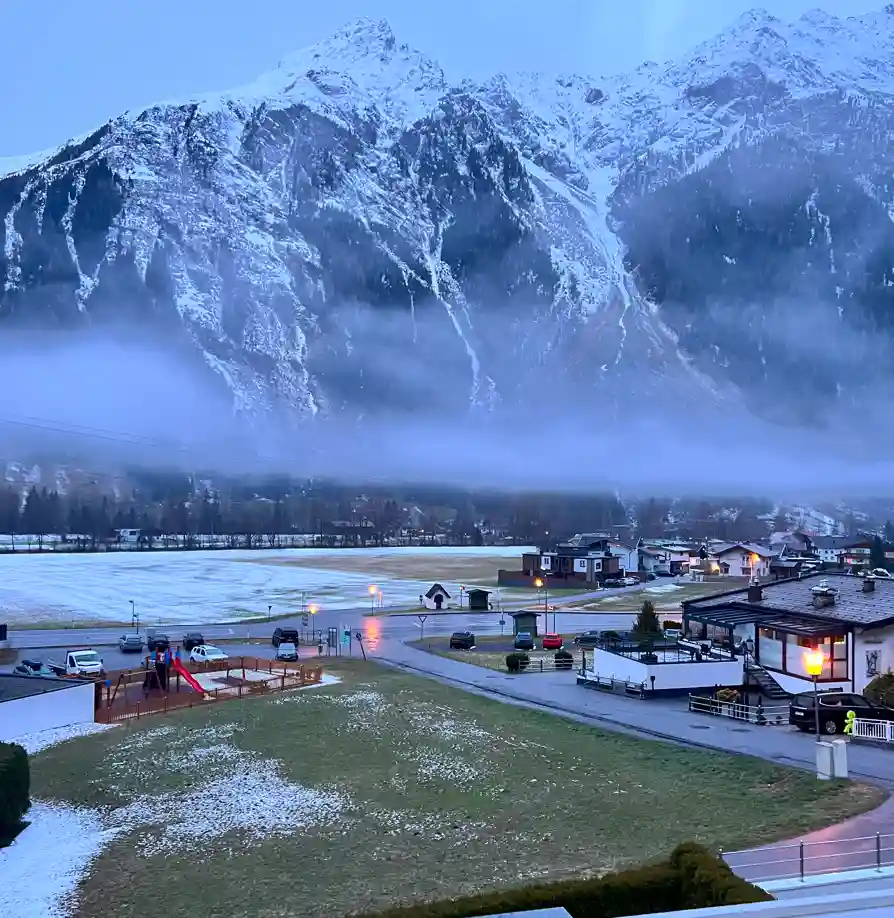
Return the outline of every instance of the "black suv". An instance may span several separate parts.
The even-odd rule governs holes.
[[[602,636],[600,631],[595,631],[591,630],[583,633],[574,638],[574,644],[584,648],[594,648],[598,646],[602,643]]]
[[[467,650],[472,649],[475,645],[475,636],[472,632],[466,631],[455,632],[450,636],[449,647],[452,651],[454,649]]]
[[[156,633],[148,635],[146,645],[149,652],[164,652],[170,650],[170,641],[167,635],[162,633]]]
[[[272,636],[272,645],[277,648],[282,643],[292,643],[299,646],[299,633],[297,629],[288,627],[277,627]]]
[[[834,691],[818,692],[820,732],[830,735],[843,732],[847,713],[850,709],[856,712],[856,718],[887,721],[894,721],[894,709],[872,702],[860,695]],[[789,722],[805,732],[815,731],[814,693],[807,692],[794,696],[790,704]]]
[[[198,632],[190,632],[185,634],[182,641],[182,646],[185,651],[189,652],[196,647],[204,644],[205,642],[204,636]]]

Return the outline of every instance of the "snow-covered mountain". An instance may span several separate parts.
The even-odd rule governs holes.
[[[450,86],[436,62],[398,42],[386,23],[363,20],[292,56],[248,87],[187,102],[171,102],[122,116],[52,153],[0,166],[0,326],[155,336],[204,367],[247,413],[285,406],[299,417],[345,412],[358,417],[383,407],[434,412],[537,405],[547,414],[574,397],[595,410],[743,401],[762,413],[826,411],[838,400],[857,401],[873,375],[890,367],[894,290],[894,186],[888,150],[894,121],[894,6],[846,21],[816,11],[791,24],[754,11],[679,61],[608,79],[524,73]]]

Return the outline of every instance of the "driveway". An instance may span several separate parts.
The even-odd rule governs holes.
[[[370,655],[373,659],[435,678],[476,693],[490,695],[504,702],[539,708],[612,731],[691,746],[759,757],[779,764],[813,770],[815,766],[815,739],[810,735],[785,727],[760,726],[690,713],[676,700],[645,701],[586,689],[576,684],[576,673],[555,673],[508,675],[418,650],[395,640],[383,639]],[[875,865],[876,833],[882,834],[883,862],[894,863],[894,797],[874,811],[789,842],[794,847],[768,846],[764,849],[725,854],[726,859],[741,876],[756,881],[799,874],[799,842],[805,841],[806,872],[853,869]],[[853,777],[894,791],[894,750],[851,743],[848,748],[849,770]]]

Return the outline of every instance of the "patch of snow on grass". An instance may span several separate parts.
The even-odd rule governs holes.
[[[415,730],[432,735],[442,741],[467,746],[493,742],[497,737],[471,720],[458,719],[452,708],[421,704],[404,709],[404,715]]]
[[[340,683],[342,681],[341,677],[331,675],[324,673],[321,682],[303,686],[292,689],[287,689],[285,693],[280,694],[277,698],[271,701],[272,704],[284,704],[304,700],[297,693],[319,688]]]
[[[350,801],[337,792],[314,790],[286,781],[280,773],[279,763],[238,748],[230,740],[245,729],[237,723],[224,723],[197,730],[164,726],[140,732],[118,745],[108,756],[105,767],[104,785],[128,801],[122,806],[107,810],[106,826],[116,832],[137,833],[136,847],[144,856],[194,851],[230,832],[237,832],[239,848],[250,842],[277,835],[284,836],[307,827],[333,823]],[[186,790],[145,794],[145,787],[158,786],[160,776],[189,776]],[[153,755],[147,757],[146,748],[155,748]]]
[[[0,902],[6,914],[18,918],[59,918],[71,914],[77,885],[91,861],[114,835],[104,826],[100,813],[59,804],[34,801],[28,816],[30,824],[9,847],[0,851]]]
[[[430,748],[424,748],[419,750],[409,758],[417,767],[417,778],[420,783],[428,783],[436,781],[446,782],[454,785],[464,785],[478,782],[487,775],[486,771],[470,763],[462,757]]]
[[[29,755],[34,755],[47,748],[72,739],[104,731],[118,726],[118,724],[103,724],[87,722],[18,736],[8,741],[21,745]]]
[[[669,584],[664,584],[657,586],[645,587],[644,592],[655,594],[671,593],[684,588],[677,584],[671,583]]]
[[[110,819],[113,826],[126,830],[144,830],[136,842],[137,849],[145,856],[199,851],[210,842],[232,832],[239,833],[232,853],[241,853],[246,843],[276,836],[283,837],[309,827],[334,823],[348,804],[347,798],[335,792],[308,789],[282,779],[275,762],[266,760],[250,761],[227,754],[229,775],[201,786],[186,794],[166,794],[140,798],[128,806],[112,811]]]

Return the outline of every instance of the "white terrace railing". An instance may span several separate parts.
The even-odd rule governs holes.
[[[861,739],[889,743],[894,743],[894,722],[887,721],[856,718],[854,721],[854,729],[851,735],[853,739]]]

